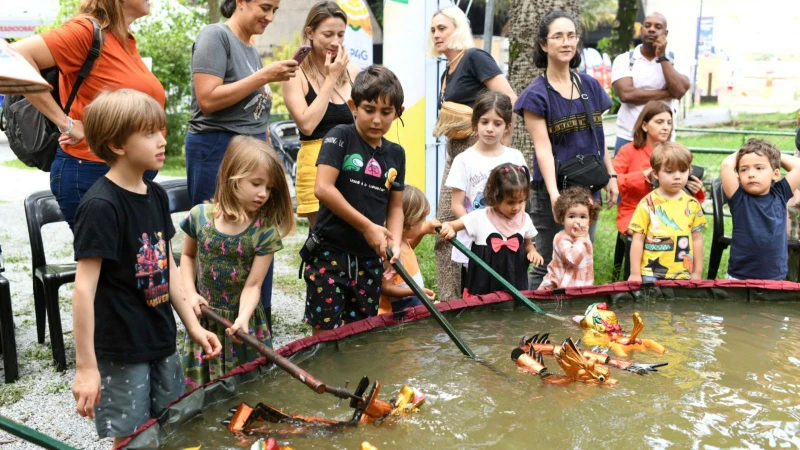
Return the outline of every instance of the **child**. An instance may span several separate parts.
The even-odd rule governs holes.
[[[76,214],[74,247],[77,269],[73,300],[74,333],[77,365],[73,389],[79,415],[94,418],[99,438],[113,437],[115,447],[151,417],[158,417],[168,404],[183,394],[185,387],[180,357],[176,352],[176,326],[170,303],[179,315],[191,339],[198,343],[206,359],[218,357],[221,347],[216,335],[203,329],[185,299],[181,279],[168,244],[174,233],[166,192],[158,184],[142,178],[145,170],[158,170],[163,166],[166,142],[162,134],[166,121],[165,113],[158,103],[146,94],[129,89],[100,93],[85,110],[84,123],[85,137],[91,150],[110,165],[108,173],[97,181],[84,196]]]
[[[275,252],[282,249],[281,239],[293,231],[295,223],[290,193],[282,166],[272,148],[266,142],[250,137],[238,136],[233,138],[227,148],[219,169],[213,202],[195,206],[180,224],[186,235],[181,262],[184,284],[190,304],[199,316],[199,304],[209,305],[215,312],[231,321],[233,325],[227,329],[201,319],[201,323],[207,330],[214,331],[223,345],[223,359],[212,365],[200,358],[201,349],[187,339],[183,351],[184,372],[187,386],[192,389],[207,383],[240,365],[260,357],[255,350],[230,338],[238,330],[251,331],[266,345],[271,347],[271,336],[268,329],[266,313],[260,301],[262,285]]]
[[[402,206],[405,172],[405,153],[402,147],[383,138],[403,110],[403,89],[395,74],[383,66],[373,65],[358,74],[353,85],[351,99],[347,102],[355,116],[355,124],[335,126],[324,138],[317,163],[318,169],[314,193],[321,203],[316,224],[304,248],[304,277],[308,288],[304,322],[312,326],[314,334],[378,314],[381,281],[384,271],[382,260],[389,243],[395,260],[400,254],[400,240],[403,228],[403,211]]]
[[[591,193],[586,189],[575,185],[563,191],[557,200],[554,209],[556,221],[564,225],[564,229],[555,236],[553,244],[553,255],[548,267],[548,272],[539,288],[549,290],[577,286],[592,286],[594,281],[593,262],[593,246],[589,236],[589,226],[597,221],[600,209],[600,205],[592,199]]]
[[[510,98],[501,92],[485,91],[477,96],[473,110],[472,125],[478,136],[476,144],[455,157],[445,184],[452,189],[452,212],[457,219],[474,210],[486,207],[483,194],[490,171],[502,163],[511,163],[517,166],[526,165],[524,157],[518,150],[506,147],[500,141],[511,132],[513,111]],[[452,252],[452,260],[466,267],[469,259],[453,247]],[[456,236],[467,248],[473,243],[466,231],[460,231]],[[455,274],[455,280],[462,280],[462,273]],[[459,291],[464,286],[458,286]]]
[[[703,267],[703,246],[702,231],[706,223],[700,203],[683,190],[687,183],[691,167],[692,155],[688,149],[682,145],[674,142],[665,142],[654,149],[649,163],[660,186],[640,200],[628,228],[633,234],[630,250],[630,281],[654,281],[660,279],[701,279]]]
[[[644,107],[637,120],[634,130],[633,142],[623,145],[613,160],[614,169],[618,176],[618,183],[621,200],[618,206],[616,222],[619,233],[624,234],[628,233],[628,225],[637,206],[643,197],[652,191],[652,184],[655,178],[650,162],[654,148],[669,139],[673,130],[673,112],[670,104],[663,101],[654,100],[648,102]],[[691,175],[686,187],[701,204],[705,199],[702,181]]]
[[[430,213],[430,206],[423,192],[413,186],[407,185],[403,193],[403,232],[399,260],[407,272],[422,289],[430,301],[434,301],[435,295],[433,291],[424,287],[424,282],[414,250],[425,235],[435,233],[435,229],[441,225],[436,219],[426,223],[426,218]],[[383,278],[378,314],[395,311],[399,311],[424,304],[422,302],[400,276],[398,273],[390,279]]]
[[[543,258],[535,249],[532,240],[537,233],[529,216],[525,211],[530,189],[530,173],[524,165],[504,163],[492,170],[487,181],[484,193],[484,201],[489,208],[475,210],[454,221],[443,223],[440,235],[446,239],[452,239],[458,231],[465,230],[473,240],[471,250],[496,271],[518,289],[528,289],[527,268],[529,262],[540,266],[543,262]],[[464,297],[489,293],[505,289],[502,285],[477,264],[469,264]]]
[[[732,242],[728,267],[728,279],[752,279],[783,280],[787,274],[787,235],[786,231],[787,203],[800,183],[800,159],[782,154],[772,143],[751,137],[739,151],[725,158],[721,166],[721,178],[723,190],[729,201],[733,224]],[[780,166],[789,172],[780,180]]]

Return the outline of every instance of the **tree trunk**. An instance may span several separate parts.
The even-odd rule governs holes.
[[[616,19],[613,25],[608,52],[612,61],[617,55],[629,51],[635,30],[635,23],[638,10],[639,0],[619,0]]]
[[[561,10],[569,12],[577,18],[578,14],[578,0],[516,0],[511,3],[510,14],[510,26],[508,34],[509,42],[509,82],[513,90],[519,94],[542,72],[533,65],[533,49],[536,42],[539,21],[551,10]],[[517,116],[512,137],[512,146],[522,152],[528,164],[532,164],[533,158],[533,144],[530,136],[521,117]]]
[[[220,21],[220,17],[219,0],[207,0],[208,12],[209,23],[211,24],[216,23]]]

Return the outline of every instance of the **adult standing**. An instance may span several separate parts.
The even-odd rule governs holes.
[[[192,61],[192,86],[191,115],[185,143],[188,191],[193,206],[213,198],[220,164],[230,141],[235,135],[248,135],[265,140],[272,102],[272,96],[268,83],[288,80],[295,75],[298,64],[293,60],[275,62],[263,67],[257,51],[251,44],[251,37],[263,33],[272,20],[281,0],[224,0],[220,7],[221,14],[229,20],[205,26],[199,33],[193,46]],[[273,267],[271,263],[266,279],[262,285],[262,302],[270,320]]]
[[[633,140],[634,126],[645,104],[651,100],[670,100],[674,116],[677,110],[677,100],[683,97],[690,86],[689,78],[675,69],[672,53],[667,51],[667,39],[668,33],[666,17],[659,13],[652,13],[646,17],[642,29],[642,43],[633,50],[617,56],[612,65],[612,86],[621,103],[617,118],[617,139],[615,145],[615,154],[624,145]]]
[[[316,176],[316,162],[324,136],[336,125],[353,123],[353,115],[347,103],[351,96],[351,84],[360,69],[350,61],[347,52],[343,45],[348,16],[335,1],[325,1],[312,7],[307,17],[303,31],[303,43],[312,47],[310,53],[300,65],[301,75],[282,83],[285,103],[300,132],[301,147],[297,159],[296,187],[297,215],[308,219],[311,230],[315,225],[319,202],[313,193]]]
[[[609,205],[615,205],[618,193],[617,182],[609,154],[605,151],[602,121],[602,113],[611,107],[611,100],[597,81],[591,76],[573,72],[580,64],[580,54],[577,50],[579,39],[576,20],[564,11],[552,11],[543,18],[539,25],[537,33],[537,44],[534,49],[534,63],[536,67],[545,70],[521,94],[515,105],[515,111],[523,116],[535,148],[531,204],[531,218],[538,232],[535,241],[536,248],[545,260],[542,266],[534,266],[529,277],[529,284],[533,290],[540,285],[552,256],[552,245],[555,235],[564,228],[554,219],[554,208],[561,186],[559,165],[579,156],[584,161],[588,155],[600,158],[595,171],[603,178],[603,168],[610,177],[606,187]],[[595,200],[600,201],[599,190],[595,195]],[[593,225],[590,230],[593,239],[594,229]]]
[[[503,93],[509,96],[514,103],[517,97],[504,75],[491,55],[480,49],[475,48],[469,22],[465,14],[456,5],[438,10],[433,16],[431,22],[431,54],[436,57],[443,56],[448,60],[447,69],[441,78],[440,118],[436,129],[451,130],[462,128],[471,129],[471,109],[479,93],[486,89]],[[448,300],[461,297],[461,266],[451,260],[451,248],[448,242],[436,235],[435,250],[435,258],[437,269],[437,283],[439,299]],[[460,136],[444,131],[448,137],[446,147],[447,152],[442,180],[447,180],[453,158],[474,144],[477,138],[474,134]],[[442,222],[455,220],[451,207],[451,190],[442,183],[436,217]],[[446,110],[441,110],[443,102],[451,102],[462,106],[458,107],[460,112],[454,115]],[[447,127],[440,126],[447,121]]]
[[[33,106],[60,128],[59,146],[50,171],[51,189],[68,224],[71,229],[77,208],[83,196],[94,183],[108,172],[109,166],[91,152],[84,138],[83,115],[85,108],[100,91],[130,88],[150,95],[164,108],[165,92],[159,80],[147,69],[138,52],[135,38],[129,32],[130,25],[137,19],[150,13],[150,4],[145,0],[87,0],[81,3],[79,14],[56,29],[14,43],[12,47],[25,57],[37,71],[57,66],[59,71],[59,91],[61,102],[66,102],[75,83],[79,72],[92,46],[94,31],[93,21],[97,22],[105,33],[99,57],[78,91],[68,116],[49,93],[29,94],[25,96]],[[157,172],[146,172],[146,177],[153,179]]]

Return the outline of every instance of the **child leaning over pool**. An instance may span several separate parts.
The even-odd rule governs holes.
[[[399,261],[411,277],[424,292],[430,301],[434,301],[435,295],[433,291],[424,287],[424,282],[414,249],[427,234],[435,234],[435,229],[441,225],[438,220],[426,221],[426,217],[430,214],[430,205],[424,193],[414,186],[406,185],[403,195],[403,233]],[[422,305],[422,302],[405,282],[399,274],[395,274],[392,278],[382,280],[379,314],[401,310],[411,307]]]
[[[630,222],[629,229],[633,234],[630,250],[630,281],[653,281],[663,279],[701,279],[703,267],[703,242],[702,231],[707,224],[700,203],[683,190],[687,183],[691,171],[692,153],[684,146],[674,142],[664,142],[653,150],[650,161],[654,176],[660,185],[640,201]]]
[[[158,417],[170,403],[182,395],[185,389],[181,360],[176,351],[176,326],[172,308],[179,314],[191,339],[198,343],[205,353],[204,359],[214,358],[220,354],[220,343],[216,336],[202,328],[185,298],[181,278],[171,253],[170,240],[175,232],[170,216],[167,194],[159,184],[142,178],[145,170],[158,170],[163,166],[166,142],[162,134],[166,121],[164,109],[148,95],[128,88],[99,94],[86,109],[84,117],[85,137],[92,152],[109,164],[110,170],[94,184],[84,196],[76,214],[74,248],[77,268],[73,298],[74,333],[76,353],[76,371],[73,389],[78,414],[94,418],[99,438],[113,437],[115,447],[152,417]]]
[[[199,317],[201,304],[208,306],[218,314],[231,321],[233,325],[228,329],[202,318],[201,323],[205,328],[216,333],[223,346],[223,356],[213,364],[201,358],[201,348],[186,338],[182,355],[187,388],[193,389],[203,385],[240,365],[261,357],[259,353],[245,344],[233,340],[232,335],[240,329],[254,334],[259,341],[271,347],[267,314],[261,303],[261,289],[275,252],[283,248],[281,239],[293,231],[295,223],[291,198],[283,167],[273,149],[264,141],[248,136],[236,136],[230,142],[220,165],[213,202],[196,205],[179,225],[186,233],[181,263],[183,280],[189,302]]]
[[[764,140],[750,138],[740,150],[726,157],[721,166],[721,181],[731,212],[733,224],[732,242],[728,267],[728,279],[755,279],[784,280],[788,272],[787,259],[787,203],[800,183],[800,159],[782,154],[774,145]],[[789,172],[780,180],[781,166]]]

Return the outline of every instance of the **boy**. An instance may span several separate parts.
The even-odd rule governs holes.
[[[788,272],[787,257],[787,203],[800,183],[800,159],[782,154],[772,143],[751,137],[739,151],[728,156],[721,164],[721,178],[723,190],[729,201],[733,224],[732,242],[728,267],[728,279],[750,279],[784,280]],[[789,172],[780,180],[780,167]]]
[[[394,258],[399,257],[403,223],[402,201],[405,175],[405,153],[402,147],[383,138],[403,110],[404,94],[399,80],[389,69],[374,64],[358,74],[354,82],[349,105],[355,116],[355,124],[336,126],[325,136],[317,162],[318,169],[314,193],[320,201],[319,215],[309,241],[316,237],[322,242],[311,253],[304,255],[304,278],[308,287],[304,321],[312,326],[315,334],[377,314],[381,282],[384,270],[381,258],[385,258],[387,243],[391,245]]]
[[[166,125],[164,110],[149,95],[129,89],[101,93],[86,109],[84,121],[85,137],[91,150],[110,165],[110,170],[88,190],[76,212],[74,251],[78,262],[73,298],[74,332],[77,368],[73,388],[78,413],[95,419],[96,429],[101,438],[114,437],[114,448],[151,417],[158,417],[168,404],[183,394],[185,386],[180,357],[176,352],[176,326],[170,304],[175,308],[193,340],[202,345],[208,359],[219,355],[221,346],[216,336],[202,328],[184,296],[181,281],[169,245],[159,245],[161,239],[168,243],[175,233],[170,216],[166,192],[156,183],[143,179],[145,170],[159,170],[163,165],[166,143],[161,131]],[[158,260],[169,260],[168,271]]]
[[[706,225],[701,205],[697,200],[684,191],[691,171],[692,153],[681,144],[667,141],[657,147],[652,153],[650,163],[659,186],[640,201],[629,224],[629,230],[633,235],[630,251],[630,274],[629,281],[653,281],[661,279],[701,279],[703,267],[703,244],[702,231]]]

